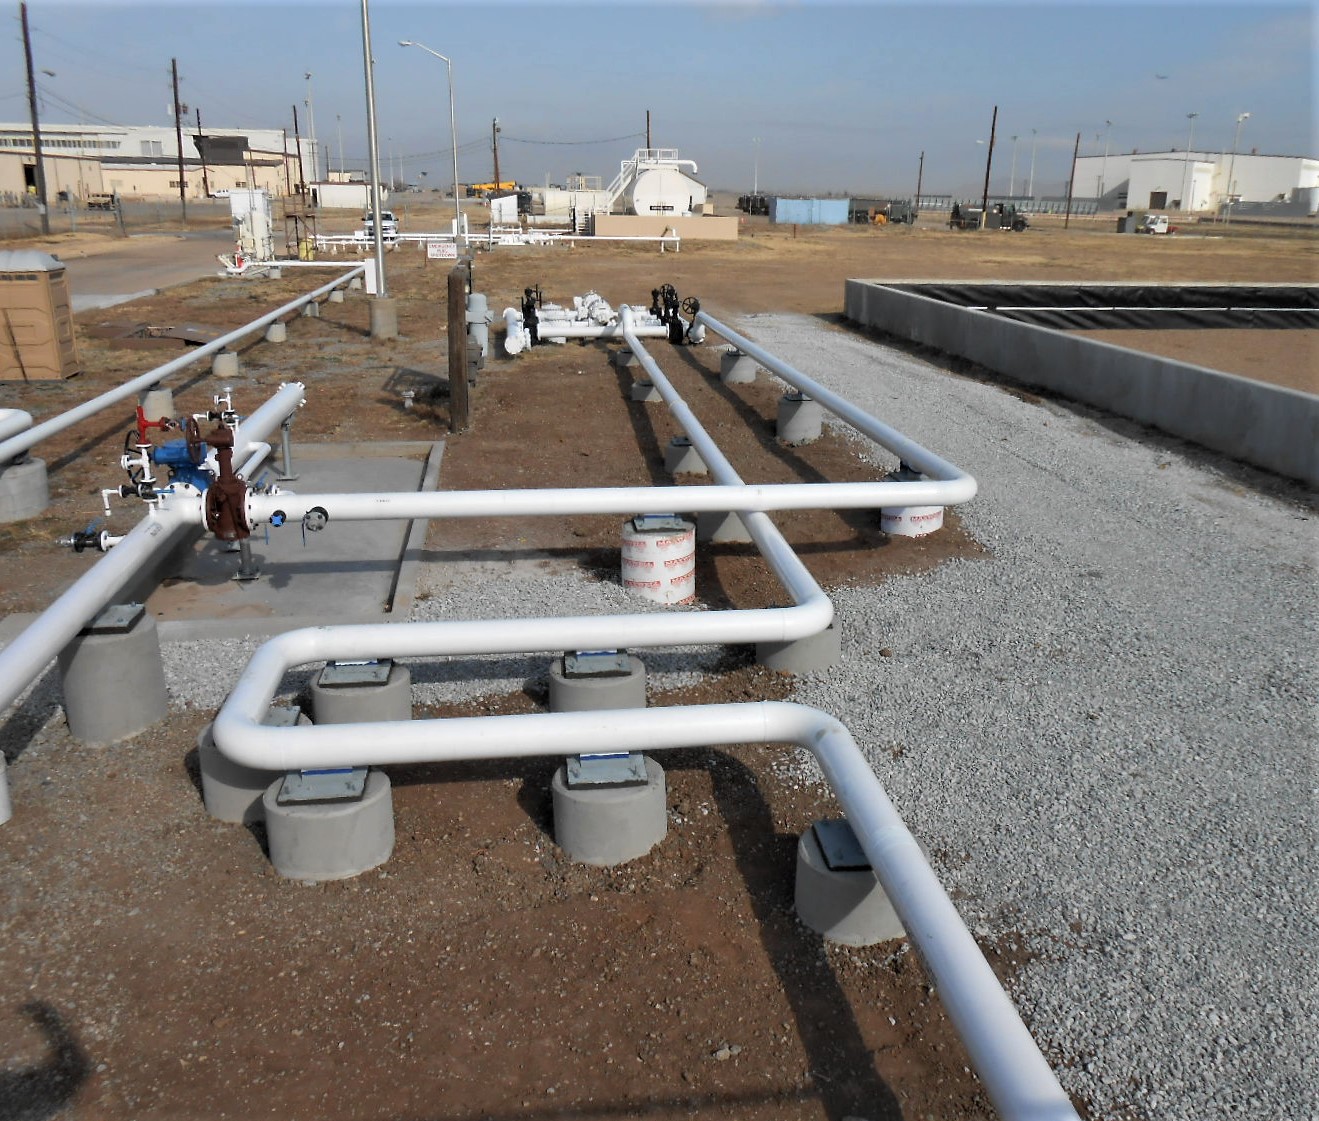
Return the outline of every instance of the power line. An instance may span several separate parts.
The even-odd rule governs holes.
[[[535,140],[522,138],[510,137],[505,134],[501,133],[501,137],[507,142],[514,142],[535,145],[558,146],[580,146],[611,143],[615,143],[620,141],[641,138],[645,136],[644,131],[615,137],[595,140],[575,141],[565,141]]]

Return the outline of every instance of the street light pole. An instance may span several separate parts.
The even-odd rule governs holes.
[[[374,256],[378,299],[386,299],[388,295],[385,275],[380,184],[380,167],[376,121],[373,60],[370,41],[369,0],[361,0],[362,21],[370,176],[371,180],[371,212],[373,219]]]
[[[344,154],[342,130],[342,122],[340,114],[336,114],[336,122],[338,138],[338,146],[340,161],[340,167],[341,181],[346,180],[345,171]]]
[[[454,224],[454,238],[457,245],[461,229],[461,216],[459,196],[459,178],[457,154],[458,146],[457,140],[453,77],[451,59],[419,42],[404,39],[399,41],[400,46],[415,46],[446,63],[448,76],[450,119],[453,155],[452,173],[453,177],[453,192],[455,217]]]
[[[1242,123],[1252,115],[1248,112],[1243,112],[1237,116],[1233,142],[1232,152],[1227,183],[1227,191],[1225,224],[1230,224],[1233,201],[1233,189],[1235,161]]]
[[[1105,142],[1103,160],[1101,164],[1101,173],[1099,189],[1099,198],[1096,202],[1101,203],[1106,190],[1106,167],[1109,150],[1109,142],[1111,133],[1112,121],[1106,119]]]
[[[1010,138],[1013,144],[1011,163],[1009,191],[1009,196],[1015,196],[1015,170],[1017,155],[1017,144],[1019,139],[1019,135],[1012,135]]]
[[[1032,128],[1031,156],[1028,186],[1028,194],[1033,201],[1034,198],[1034,182],[1036,151],[1037,133],[1036,129]]]
[[[1186,113],[1189,123],[1189,129],[1186,155],[1184,163],[1184,171],[1182,196],[1183,210],[1188,213],[1194,211],[1193,184],[1190,179],[1189,170],[1189,164],[1193,142],[1195,120],[1198,116],[1197,112]]]
[[[758,195],[758,171],[759,155],[761,139],[756,136],[753,140],[755,148],[753,171],[753,195]]]
[[[307,84],[307,92],[306,103],[308,110],[311,153],[312,159],[312,182],[320,181],[319,162],[319,150],[317,146],[314,112],[314,104],[312,94],[312,72],[305,72],[305,77]],[[328,162],[327,164],[327,178],[328,176]]]

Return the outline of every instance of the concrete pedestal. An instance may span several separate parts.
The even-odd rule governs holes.
[[[738,384],[755,382],[759,367],[755,360],[738,350],[732,349],[722,353],[720,357],[720,379],[723,384]]]
[[[348,283],[349,290],[357,291],[363,289],[363,282],[362,277],[358,276],[350,279]]]
[[[142,392],[139,396],[139,404],[148,420],[155,421],[165,418],[176,418],[172,389],[157,386]]]
[[[613,365],[617,368],[625,368],[634,366],[639,364],[639,360],[636,355],[629,350],[614,351],[612,357]]]
[[[340,289],[335,289],[329,293],[327,298],[330,303],[340,304],[344,302],[344,292]]]
[[[596,866],[608,867],[621,864],[644,855],[664,838],[667,831],[666,787],[663,769],[647,756],[644,761],[648,781],[643,785],[620,787],[568,787],[566,765],[557,770],[552,781],[553,816],[556,842],[572,860]]]
[[[838,663],[841,659],[841,636],[836,623],[831,623],[827,629],[819,634],[792,641],[756,643],[756,656],[759,663],[777,671],[799,673],[825,669]]]
[[[236,352],[221,351],[213,355],[211,368],[212,376],[222,379],[228,379],[236,377],[239,372],[239,356]]]
[[[697,512],[697,540],[701,542],[722,543],[750,543],[752,539],[739,516],[731,512],[709,511]]]
[[[370,302],[370,337],[374,339],[392,339],[398,337],[398,314],[396,301],[392,298],[374,297]]]
[[[102,612],[92,623],[63,649],[58,657],[67,723],[71,734],[83,743],[95,745],[109,744],[136,734],[164,718],[168,712],[168,700],[156,622],[137,605],[115,605]]]
[[[270,858],[275,870],[285,878],[316,882],[348,878],[383,864],[391,855],[395,840],[391,783],[385,772],[373,770],[369,773],[363,798],[355,801],[279,804],[278,799],[285,778],[272,782],[262,797]]]
[[[646,704],[646,677],[644,663],[635,655],[627,655],[628,670],[626,674],[574,676],[566,672],[563,657],[555,658],[549,667],[549,707],[551,712],[595,711],[609,709],[644,708]]]
[[[404,721],[412,718],[411,677],[407,668],[396,663],[388,663],[388,678],[381,682],[359,682],[348,680],[359,667],[336,666],[332,663],[326,666],[311,685],[312,719],[315,724],[335,724],[378,721]]]
[[[795,908],[802,923],[831,941],[853,946],[865,946],[905,937],[905,931],[887,896],[869,867],[839,870],[829,867],[814,830],[810,828],[801,835],[798,846],[795,887]]]
[[[652,403],[662,401],[662,396],[656,387],[649,381],[642,380],[634,382],[631,388],[631,401]]]
[[[283,322],[277,321],[270,324],[267,329],[265,335],[265,341],[273,343],[282,343],[286,341],[287,337],[287,326]]]
[[[673,475],[682,474],[704,475],[708,473],[706,465],[687,437],[680,436],[672,438],[665,452],[665,470]]]
[[[302,306],[301,313],[304,317],[313,318],[317,318],[321,316],[320,306],[317,301],[312,300]]]
[[[823,410],[819,403],[802,393],[790,392],[779,399],[777,415],[777,439],[790,446],[797,446],[811,443],[819,439],[822,430]]]
[[[280,772],[248,767],[232,762],[218,750],[212,736],[212,725],[208,724],[198,733],[197,744],[204,805],[209,815],[219,821],[246,824],[264,821],[263,794],[274,780],[282,777]],[[311,723],[297,708],[280,706],[271,708],[263,723],[279,728]]]
[[[277,280],[282,279],[282,269],[278,267],[272,267],[267,270],[267,279]]]
[[[0,465],[0,523],[14,522],[36,517],[45,511],[49,503],[49,489],[46,462],[39,458],[29,458],[22,462]]]

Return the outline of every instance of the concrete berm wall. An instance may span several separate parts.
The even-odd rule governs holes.
[[[1319,397],[1277,386],[1088,339],[1057,330],[1025,324],[886,286],[883,282],[848,279],[845,291],[845,315],[849,320],[969,360],[1026,385],[1039,386],[1145,424],[1248,463],[1315,486],[1319,484]]]

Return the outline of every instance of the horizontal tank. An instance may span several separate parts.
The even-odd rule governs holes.
[[[659,166],[640,169],[628,188],[624,199],[630,212],[644,216],[665,215],[684,216],[699,213],[706,197],[706,187],[677,167]]]

